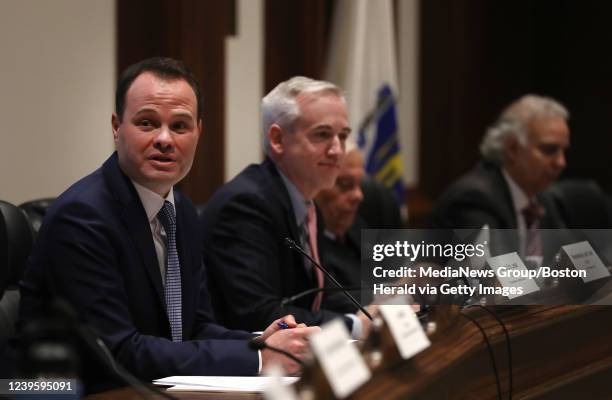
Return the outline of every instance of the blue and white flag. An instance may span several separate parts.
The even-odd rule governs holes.
[[[365,157],[367,173],[394,190],[399,203],[404,204],[402,175],[403,167],[398,139],[397,106],[397,96],[398,92],[395,33],[392,0],[337,0],[334,16],[326,74],[326,79],[337,84],[346,90],[350,122],[356,134],[357,143]]]

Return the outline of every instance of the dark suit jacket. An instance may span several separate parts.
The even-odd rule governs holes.
[[[510,191],[500,169],[497,165],[486,162],[479,162],[473,169],[450,186],[438,201],[433,214],[433,224],[434,228],[457,229],[478,229],[486,224],[492,229],[517,229],[516,217]],[[544,192],[537,195],[541,205],[545,208],[546,212],[540,224],[541,229],[565,228],[566,225],[555,203],[548,192]],[[507,232],[499,231],[495,234],[503,236],[504,245],[490,248],[493,256],[510,250],[515,251],[518,247],[518,238],[515,232]]]
[[[353,224],[346,233],[343,240],[322,235],[319,241],[322,262],[334,275],[337,280],[347,288],[361,287],[362,282],[361,269],[361,229],[368,228],[365,222],[358,214]],[[354,290],[350,293],[361,301],[361,294],[359,290]]]
[[[258,354],[247,347],[246,339],[252,337],[251,333],[228,330],[215,324],[210,306],[201,256],[196,213],[190,201],[175,191],[175,202],[177,214],[177,243],[181,266],[183,343],[170,342],[170,329],[164,305],[162,282],[150,228],[144,208],[132,184],[118,166],[117,155],[113,154],[102,167],[73,185],[56,200],[46,216],[21,287],[22,295],[21,316],[24,321],[39,316],[48,300],[55,296],[66,299],[76,310],[84,322],[90,324],[105,342],[119,363],[145,381],[171,375],[256,375],[258,368]]]
[[[517,229],[516,217],[509,187],[506,183],[499,167],[493,164],[485,162],[480,162],[469,172],[449,187],[439,200],[434,211],[433,225],[438,228],[480,228],[487,223],[490,229]],[[564,228],[565,224],[549,193],[543,192],[537,196],[539,201],[545,209],[546,213],[541,222],[541,229]]]
[[[208,268],[213,307],[221,322],[230,327],[252,330],[263,329],[272,321],[289,313],[293,314],[297,321],[312,325],[317,325],[356,309],[349,302],[336,296],[325,296],[321,311],[314,313],[309,310],[315,295],[306,296],[283,308],[279,307],[282,299],[316,287],[314,276],[306,272],[303,256],[285,246],[285,238],[289,237],[299,243],[298,228],[289,195],[275,166],[269,159],[260,164],[251,165],[216,192],[207,204],[201,220],[203,232],[203,257]],[[317,232],[323,233],[320,225]]]

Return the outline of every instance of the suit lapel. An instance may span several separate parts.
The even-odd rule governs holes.
[[[123,174],[119,167],[116,152],[103,164],[103,173],[107,184],[118,201],[121,205],[120,217],[142,259],[144,268],[151,284],[153,287],[162,306],[165,304],[161,276],[150,227],[144,208],[133,186],[128,177]]]
[[[504,177],[500,168],[496,165],[487,162],[483,162],[479,165],[489,176],[491,185],[490,192],[494,202],[493,206],[497,208],[500,216],[503,219],[501,229],[492,231],[491,248],[491,255],[497,256],[519,248],[519,238],[517,228],[517,220],[512,197],[509,186]]]
[[[499,167],[493,167],[492,174],[494,186],[495,186],[499,189],[491,192],[498,198],[496,202],[504,219],[505,224],[510,228],[517,229],[517,217],[514,208],[514,204],[508,183],[506,181]]]
[[[289,227],[291,239],[299,243],[300,241],[299,229],[296,222],[295,215],[289,194],[281,177],[273,162],[267,158],[262,165],[266,174],[270,177],[269,182],[274,187],[271,191],[277,198],[282,207],[284,216]]]
[[[295,215],[289,194],[280,174],[274,164],[270,159],[266,159],[262,165],[265,177],[265,181],[269,183],[272,187],[270,191],[280,204],[282,216],[285,222],[285,226],[289,227],[289,235],[296,243],[300,244],[300,236],[299,229],[297,225]],[[298,292],[312,287],[314,281],[314,277],[308,274],[304,266],[305,261],[303,256],[295,251],[291,250],[294,269],[293,270],[296,275],[296,280],[291,279],[299,284],[295,288]],[[283,242],[282,246],[284,246],[284,237],[279,238]]]

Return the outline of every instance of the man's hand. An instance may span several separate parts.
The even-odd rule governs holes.
[[[320,331],[320,327],[300,327],[278,330],[269,336],[265,344],[283,350],[291,354],[300,360],[304,358],[305,353],[309,350],[308,336],[316,332]],[[292,360],[288,357],[268,349],[261,350],[262,358],[262,370],[274,363],[279,364],[288,375],[295,375],[299,373],[301,369],[301,365]]]
[[[293,315],[290,314],[276,320],[269,325],[266,329],[261,336],[261,339],[265,341],[269,337],[274,333],[282,329],[287,329],[299,327],[305,327],[305,324],[297,324]]]

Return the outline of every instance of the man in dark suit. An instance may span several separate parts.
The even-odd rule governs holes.
[[[46,216],[21,287],[22,294],[21,315],[23,322],[40,317],[51,298],[62,298],[72,305],[83,322],[94,328],[120,364],[140,378],[146,380],[173,375],[255,375],[264,366],[273,361],[280,362],[288,372],[297,372],[298,366],[286,358],[264,350],[259,353],[248,348],[248,342],[254,335],[247,332],[229,330],[216,324],[210,307],[204,267],[202,263],[196,213],[190,201],[172,187],[188,173],[191,167],[201,129],[202,106],[198,83],[181,62],[165,58],[152,58],[133,65],[123,72],[117,84],[116,111],[111,118],[116,151],[98,170],[74,184],[56,200]],[[305,336],[318,328],[301,327],[281,331],[275,322],[262,335],[271,344],[283,348],[300,357],[306,347]],[[90,390],[105,388],[107,383],[98,376],[85,376]],[[297,326],[291,316],[284,319],[292,327]],[[87,365],[91,360],[81,360]]]
[[[516,229],[519,236],[514,250],[526,255],[532,250],[537,251],[538,243],[534,241],[536,248],[530,250],[530,231],[546,228],[564,228],[565,223],[546,189],[559,177],[566,165],[565,154],[570,144],[570,134],[567,122],[569,114],[563,105],[550,98],[533,95],[526,95],[513,103],[502,113],[499,119],[487,132],[481,144],[482,160],[469,172],[448,188],[438,201],[433,217],[434,225],[439,228],[479,228]]]
[[[363,313],[353,314],[357,308],[341,296],[320,293],[307,295],[282,308],[281,303],[283,299],[311,289],[327,287],[322,273],[301,255],[288,247],[285,242],[287,236],[307,249],[314,258],[318,258],[317,234],[322,232],[321,220],[317,216],[313,202],[315,195],[322,189],[331,187],[335,182],[345,150],[345,142],[350,133],[345,100],[339,88],[330,83],[302,77],[295,77],[280,84],[262,100],[262,110],[266,158],[263,163],[249,166],[212,196],[202,216],[204,258],[209,270],[213,308],[228,326],[246,329],[258,329],[289,311],[299,320],[309,325],[317,325],[337,317],[343,318],[355,337],[362,337],[369,325]]]
[[[365,173],[363,157],[358,149],[354,148],[349,150],[341,164],[339,174],[333,187],[321,190],[315,198],[324,220],[324,231],[320,240],[321,252],[324,263],[335,275],[340,282],[347,287],[357,288],[361,286],[361,229],[367,229],[365,221],[359,216],[357,212],[363,199],[361,184]],[[356,298],[360,298],[360,293],[355,293]]]

